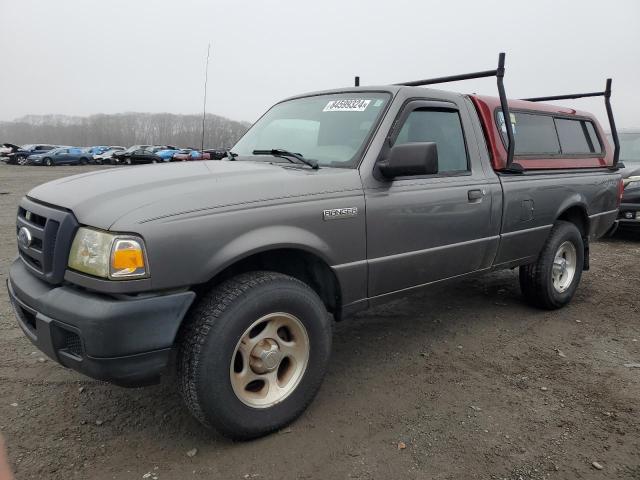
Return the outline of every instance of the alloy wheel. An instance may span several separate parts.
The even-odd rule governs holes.
[[[304,375],[309,359],[309,339],[306,329],[299,319],[288,313],[279,312],[266,315],[254,322],[243,334],[237,344],[230,362],[230,377],[233,390],[239,400],[250,407],[259,408],[267,408],[283,400],[293,392]]]

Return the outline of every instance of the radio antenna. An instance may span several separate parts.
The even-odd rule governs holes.
[[[203,108],[202,125],[201,148],[201,153],[204,149],[205,126],[206,112],[207,88],[208,76],[208,70],[210,51],[210,42],[208,45],[206,61],[205,72],[205,76],[203,98]]]

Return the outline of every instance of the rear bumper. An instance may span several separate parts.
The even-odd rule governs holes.
[[[31,342],[49,357],[63,365],[91,377],[123,386],[139,386],[157,382],[168,364],[170,353],[179,327],[186,312],[195,298],[195,294],[189,291],[165,295],[143,296],[121,299],[96,294],[66,286],[53,286],[33,276],[19,258],[11,266],[7,285],[10,299],[16,313],[18,323]]]

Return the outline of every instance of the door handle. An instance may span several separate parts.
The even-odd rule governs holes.
[[[479,203],[485,195],[486,193],[487,192],[483,189],[474,189],[468,191],[468,198],[469,202],[475,203]]]

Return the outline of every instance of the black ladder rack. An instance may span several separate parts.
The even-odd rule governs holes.
[[[612,137],[614,144],[614,155],[612,168],[616,168],[619,160],[620,147],[619,140],[612,109],[610,101],[612,80],[610,77],[606,82],[605,91],[584,93],[551,96],[527,98],[522,100],[533,102],[554,101],[559,100],[574,99],[603,96],[605,101],[605,105],[606,109]]]
[[[404,82],[393,84],[401,86],[421,86],[495,76],[497,81],[501,110],[504,117],[508,143],[507,148],[507,159],[506,166],[502,171],[514,173],[520,173],[524,170],[521,165],[514,163],[514,152],[515,142],[504,85],[505,63],[505,52],[500,52],[497,69],[456,75]],[[527,98],[522,100],[534,102],[550,101],[600,96],[604,96],[606,109],[614,145],[614,155],[612,168],[616,169],[619,160],[620,144],[610,101],[612,80],[607,78],[605,91],[598,92]],[[360,87],[360,77],[355,76],[355,87]]]
[[[515,142],[509,114],[508,104],[504,86],[505,62],[505,53],[501,52],[499,55],[498,65],[497,69],[442,77],[406,82],[397,83],[394,85],[411,86],[421,86],[487,77],[496,77],[501,109],[505,119],[505,125],[508,141],[506,167],[502,170],[506,172],[521,173],[523,170],[519,164],[513,162]]]

